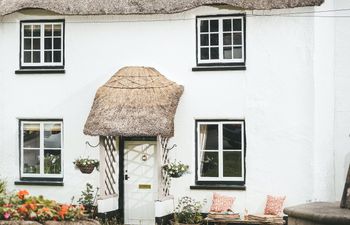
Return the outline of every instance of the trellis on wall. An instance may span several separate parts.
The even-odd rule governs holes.
[[[160,175],[160,189],[159,187],[160,195],[160,199],[162,199],[170,197],[170,187],[171,179],[167,171],[163,169],[164,166],[170,163],[169,157],[169,153],[176,145],[171,146],[173,147],[168,147],[169,139],[169,138],[164,137],[160,137],[160,141],[159,139],[160,145],[160,158],[161,162],[160,170],[161,168]]]
[[[100,152],[100,179],[101,197],[115,196],[118,192],[118,179],[117,181],[118,173],[118,158],[117,150],[118,142],[116,137],[112,136],[100,136],[101,151]]]

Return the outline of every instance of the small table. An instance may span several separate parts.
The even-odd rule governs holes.
[[[262,222],[254,220],[235,219],[229,220],[230,219],[226,219],[222,220],[218,219],[205,218],[204,221],[205,221],[207,225],[212,225],[210,224],[217,225],[223,225],[238,224],[242,224],[260,225],[282,225],[285,223],[280,223]]]

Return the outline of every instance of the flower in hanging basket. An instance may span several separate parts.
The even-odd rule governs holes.
[[[99,170],[99,161],[95,159],[83,158],[79,158],[74,161],[73,164],[75,164],[76,168],[77,168],[83,173],[87,174],[91,174],[95,168],[98,170]]]
[[[176,162],[170,163],[168,164],[163,166],[163,170],[167,172],[166,173],[170,176],[168,177],[177,178],[178,178],[182,176],[187,173],[189,173],[189,166],[184,164],[180,162]]]

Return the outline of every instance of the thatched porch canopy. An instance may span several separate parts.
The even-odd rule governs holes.
[[[174,118],[178,103],[184,89],[183,86],[177,84],[169,80],[155,69],[147,67],[124,67],[117,72],[108,82],[98,89],[89,115],[84,128],[84,134],[95,136],[155,136],[172,137],[174,133]]]
[[[151,0],[153,1],[147,0],[0,0],[0,15],[6,15],[24,9],[42,9],[47,10],[64,15],[116,15],[139,14],[165,14],[182,12],[188,10],[198,7],[207,5],[211,6],[220,5],[226,5],[231,6],[240,10],[257,10],[276,9],[300,7],[313,6],[317,6],[323,3],[325,0]]]

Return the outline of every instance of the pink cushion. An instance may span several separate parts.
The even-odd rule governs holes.
[[[284,202],[286,198],[286,196],[272,196],[268,195],[267,198],[266,206],[264,212],[265,215],[278,215],[282,213],[283,205]]]
[[[210,208],[210,211],[213,212],[225,212],[229,210],[232,206],[235,200],[235,198],[233,197],[221,195],[217,193],[214,193],[213,196],[212,204]]]

